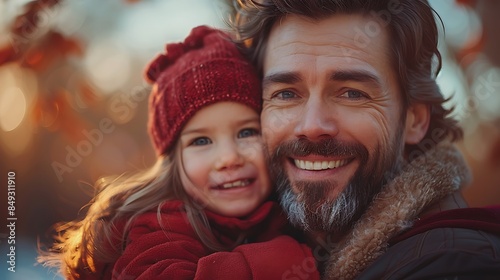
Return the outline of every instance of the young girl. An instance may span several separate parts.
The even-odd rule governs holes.
[[[71,279],[277,279],[305,274],[311,279],[319,279],[310,248],[283,234],[286,227],[286,218],[276,203],[268,199],[272,191],[265,164],[261,143],[259,115],[261,104],[260,82],[253,70],[225,33],[200,25],[182,43],[166,45],[166,51],[151,63],[146,73],[147,79],[154,83],[150,101],[149,131],[158,155],[158,162],[148,171],[125,178],[119,177],[103,182],[84,219],[59,226],[60,237],[48,255],[40,258],[46,264],[59,267],[64,275]]]

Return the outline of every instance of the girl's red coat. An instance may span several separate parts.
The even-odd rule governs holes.
[[[128,233],[126,247],[120,258],[113,264],[97,264],[98,272],[88,276],[93,279],[232,279],[278,279],[309,276],[309,279],[320,279],[310,248],[283,233],[287,225],[286,216],[275,202],[267,202],[246,218],[233,218],[218,215],[209,211],[205,211],[215,236],[225,245],[233,245],[242,231],[248,233],[246,243],[237,247],[229,252],[217,252],[213,253],[203,245],[189,222],[183,209],[183,203],[179,201],[170,201],[161,207],[161,224],[159,223],[157,211],[153,210],[140,215],[134,222]]]

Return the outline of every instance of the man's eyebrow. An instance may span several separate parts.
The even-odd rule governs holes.
[[[329,80],[334,81],[339,81],[343,82],[348,81],[353,81],[357,82],[370,83],[380,87],[381,83],[380,79],[375,75],[367,71],[361,70],[339,70],[337,71],[333,71],[330,75]],[[262,82],[263,88],[269,85],[274,83],[289,84],[294,84],[300,82],[302,79],[300,75],[296,72],[277,72],[264,77]]]
[[[380,86],[381,82],[379,78],[373,74],[369,72],[361,70],[341,70],[339,71],[334,71],[330,76],[330,80],[335,81],[343,81],[341,82],[350,81],[360,82],[367,83],[371,83]]]
[[[295,72],[278,72],[265,76],[262,83],[263,87],[264,88],[269,85],[274,83],[289,84],[294,84],[299,82],[302,80],[299,74]]]

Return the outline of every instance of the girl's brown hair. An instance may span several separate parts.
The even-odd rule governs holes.
[[[46,266],[57,267],[63,275],[69,279],[78,279],[82,273],[94,272],[98,263],[113,263],[122,253],[127,236],[127,231],[136,217],[157,207],[158,221],[162,226],[161,213],[161,207],[166,201],[176,199],[183,201],[186,214],[190,223],[204,245],[212,251],[221,251],[230,249],[221,245],[211,232],[209,223],[201,205],[192,200],[183,189],[179,173],[181,161],[178,155],[180,150],[177,146],[168,156],[161,156],[150,169],[130,175],[124,175],[116,177],[102,178],[96,185],[97,193],[89,204],[89,208],[83,220],[62,223],[55,226],[58,235],[54,244],[48,251],[41,252],[37,260]],[[125,221],[125,231],[117,230],[116,225]]]

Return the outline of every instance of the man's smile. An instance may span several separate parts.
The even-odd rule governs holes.
[[[344,166],[345,165],[351,161],[351,159],[331,160],[314,161],[310,160],[293,159],[295,166],[300,169],[305,170],[324,170],[333,169]]]

